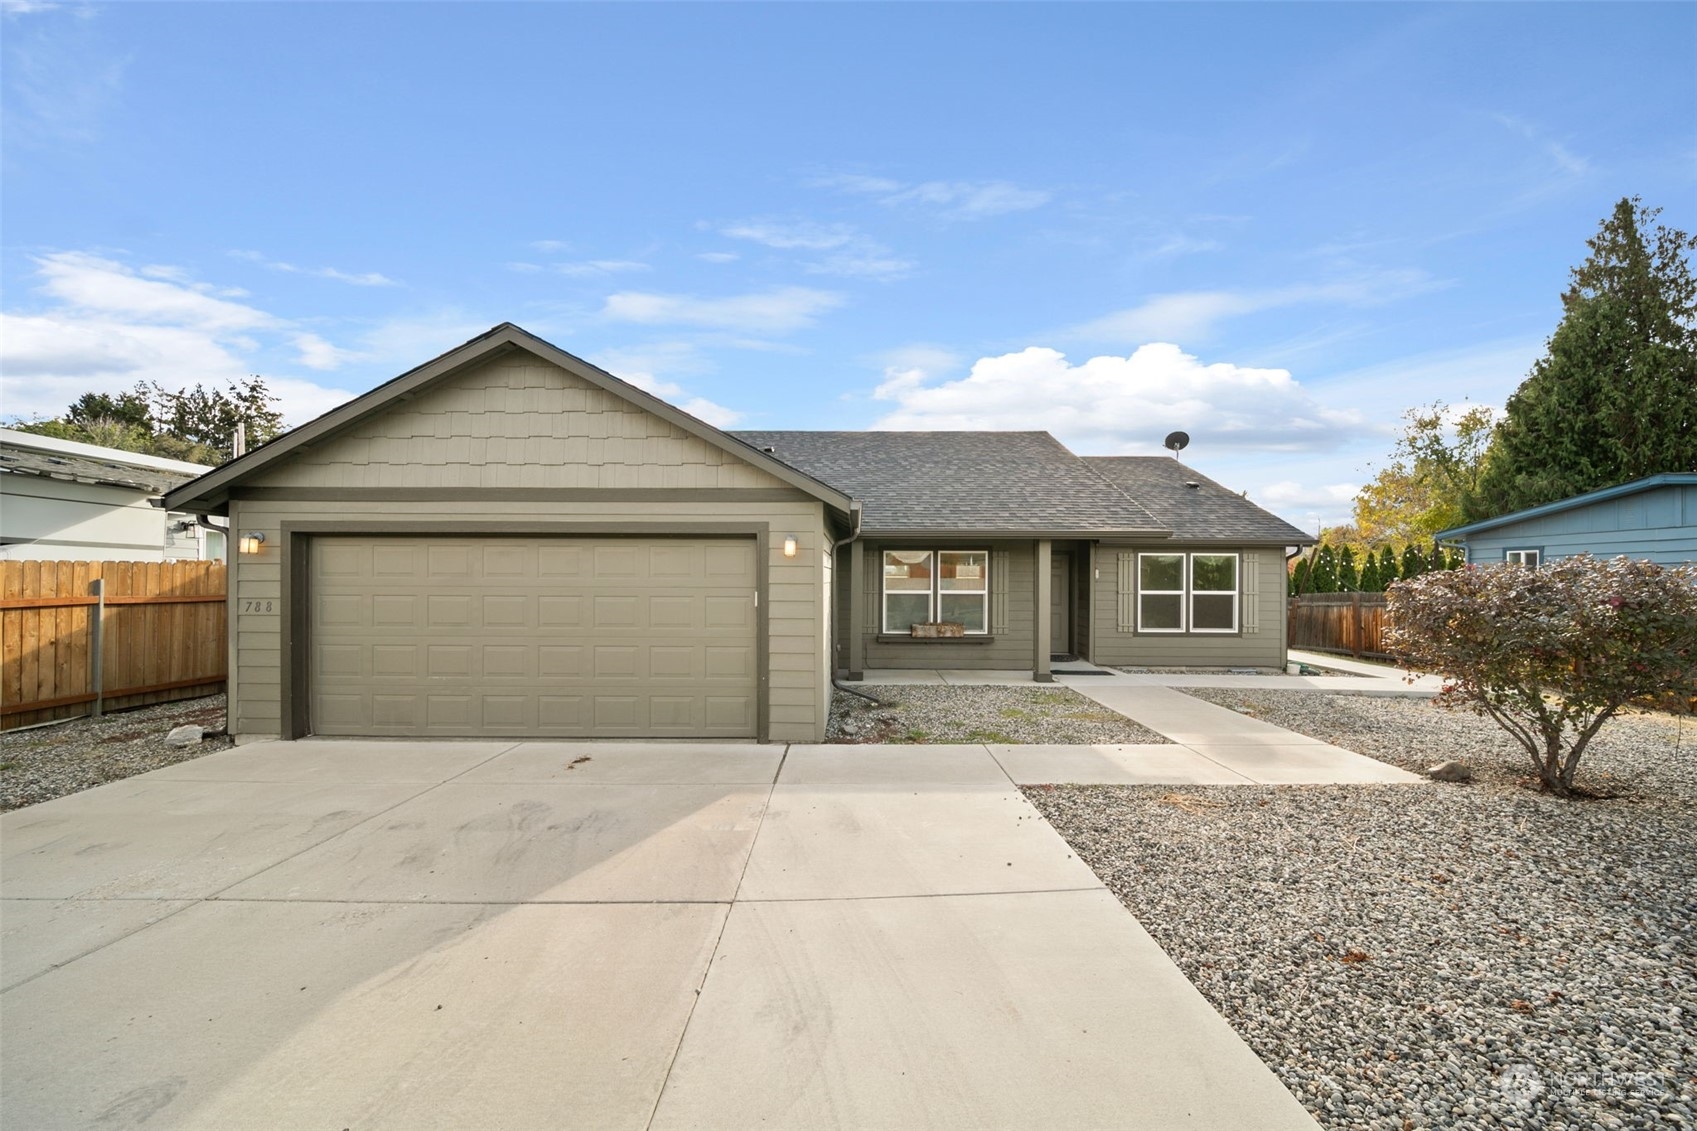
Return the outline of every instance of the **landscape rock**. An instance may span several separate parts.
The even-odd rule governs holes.
[[[1425,772],[1426,776],[1435,781],[1463,783],[1472,781],[1474,776],[1470,767],[1465,763],[1455,760],[1447,760],[1428,768]]]
[[[204,728],[198,725],[190,725],[177,726],[168,732],[164,740],[166,744],[179,747],[188,747],[200,744],[204,735]]]

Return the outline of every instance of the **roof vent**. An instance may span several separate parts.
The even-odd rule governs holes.
[[[1185,481],[1184,486],[1191,489],[1199,489],[1200,483],[1196,481]]]
[[[773,446],[764,446],[759,449],[766,454],[774,454],[777,449]]]

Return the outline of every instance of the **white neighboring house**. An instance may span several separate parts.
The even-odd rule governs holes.
[[[155,504],[166,491],[211,470],[198,464],[0,428],[0,560],[102,560],[115,561],[226,560],[226,536],[199,525],[194,515],[167,512]]]

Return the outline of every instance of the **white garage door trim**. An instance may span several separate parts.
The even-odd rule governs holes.
[[[330,521],[284,521],[279,536],[284,600],[280,645],[282,716],[285,737],[298,738],[313,733],[311,680],[312,598],[309,585],[308,553],[315,537],[346,535],[369,537],[436,538],[518,536],[525,538],[592,538],[630,536],[653,538],[748,538],[754,543],[756,740],[769,739],[769,634],[767,597],[770,531],[767,523],[477,523],[428,521],[380,525]]]

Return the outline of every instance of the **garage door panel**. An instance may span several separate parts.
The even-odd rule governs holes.
[[[716,539],[366,539],[325,537],[313,546],[310,597],[313,606],[310,685],[313,730],[319,734],[460,736],[486,734],[556,737],[753,737],[757,727],[753,541]]]

